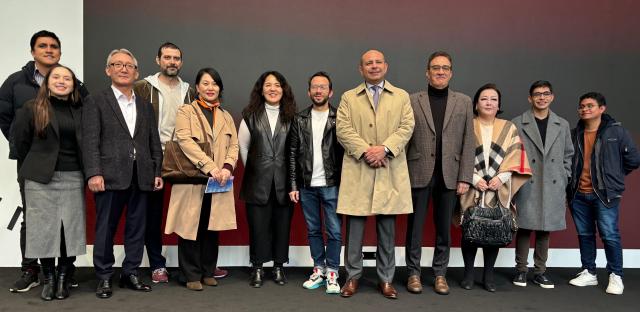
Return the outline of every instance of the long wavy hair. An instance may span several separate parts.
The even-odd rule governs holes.
[[[46,127],[50,124],[51,104],[50,97],[52,96],[48,85],[49,83],[50,77],[55,68],[61,67],[67,69],[71,74],[73,83],[72,92],[68,95],[72,105],[81,105],[81,99],[78,86],[78,82],[74,73],[70,68],[59,64],[52,67],[46,75],[34,101],[33,113],[34,121],[34,127],[36,135],[41,138],[45,138],[46,134]]]
[[[284,76],[280,73],[276,71],[267,71],[260,76],[253,87],[250,97],[249,105],[244,108],[242,112],[243,118],[257,113],[264,109],[265,98],[263,94],[263,86],[266,79],[269,75],[273,75],[280,84],[283,91],[282,97],[280,101],[280,113],[283,122],[290,122],[296,114],[297,110],[296,104],[293,93],[290,86]]]

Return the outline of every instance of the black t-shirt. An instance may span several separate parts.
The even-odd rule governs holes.
[[[544,147],[546,136],[547,127],[549,118],[547,114],[547,117],[543,119],[539,119],[536,117],[535,119],[542,141]]]

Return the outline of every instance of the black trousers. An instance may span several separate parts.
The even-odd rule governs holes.
[[[148,192],[140,191],[138,185],[136,177],[137,173],[134,165],[133,179],[129,188],[125,190],[109,191],[95,193],[96,212],[95,237],[93,256],[93,260],[96,276],[100,279],[109,279],[114,273],[113,265],[115,261],[113,253],[113,242],[120,218],[126,204],[125,242],[124,240],[125,257],[122,264],[122,271],[123,275],[137,274],[137,269],[141,263],[144,251],[144,241]]]
[[[429,198],[432,197],[434,210],[434,220],[436,236],[435,247],[432,265],[435,276],[445,276],[448,266],[450,253],[451,239],[451,234],[450,229],[453,213],[458,199],[456,194],[456,190],[447,189],[441,175],[435,174],[428,186],[423,188],[412,188],[413,213],[408,215],[405,250],[406,256],[406,263],[409,276],[421,274],[420,262],[424,224],[426,220]]]
[[[165,187],[162,190],[150,192],[148,196],[148,202],[146,216],[145,239],[145,243],[151,271],[153,270],[166,267],[166,260],[162,253],[162,249],[163,245],[162,240],[162,227],[164,204]]]
[[[269,199],[265,205],[261,205],[246,203],[248,226],[249,224],[250,252],[250,260],[253,265],[261,265],[266,262],[273,261],[277,264],[282,264],[288,262],[289,241],[291,221],[293,213],[293,206],[291,203],[279,204],[275,195],[275,187],[272,188]]]
[[[179,237],[178,242],[178,254],[179,266],[185,277],[188,282],[200,281],[205,277],[213,277],[217,263],[218,253],[218,231],[208,231],[208,227],[211,205],[211,194],[205,194],[203,198],[201,210],[199,218],[196,240],[189,240]]]
[[[23,219],[20,225],[20,236],[21,264],[21,270],[24,271],[31,270],[35,272],[39,272],[39,268],[38,259],[27,258],[25,257],[26,243],[26,205],[24,185],[24,180],[18,178],[19,190],[21,198],[22,208],[23,209],[22,214]],[[21,162],[17,160],[17,171],[19,172],[21,166]]]

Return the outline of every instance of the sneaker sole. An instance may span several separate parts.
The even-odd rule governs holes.
[[[535,284],[541,287],[541,288],[548,289],[553,289],[554,287],[554,285],[546,285],[538,283],[537,284],[534,280],[534,284]]]
[[[21,293],[28,292],[31,288],[36,287],[40,285],[39,281],[35,281],[37,282],[33,282],[26,287],[27,288],[22,289],[10,288],[10,292],[19,293]]]
[[[309,287],[303,285],[303,288],[311,290],[316,289],[320,287],[326,283],[323,282],[321,283],[314,284],[310,286],[307,286]]]
[[[606,292],[607,294],[616,295],[621,295],[623,294],[623,290],[622,292],[617,292],[609,291],[607,288]]]
[[[515,285],[521,287],[526,287],[527,285],[526,281],[525,283],[519,282],[511,282]]]
[[[326,294],[334,295],[336,294],[340,294],[340,290],[332,291],[326,290],[326,292],[325,290]]]
[[[574,282],[570,281],[569,284],[575,286],[580,287],[593,286],[597,286],[598,284],[597,280],[596,282],[594,282],[581,284],[577,283],[572,283]]]

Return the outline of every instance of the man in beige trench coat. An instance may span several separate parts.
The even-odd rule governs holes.
[[[359,279],[362,274],[362,241],[367,216],[376,216],[377,248],[376,264],[380,290],[386,298],[397,299],[397,293],[392,284],[395,271],[395,215],[412,213],[411,191],[404,148],[411,137],[414,126],[414,117],[407,92],[384,80],[388,67],[382,52],[375,50],[370,50],[363,54],[360,61],[359,70],[365,81],[355,88],[344,93],[337,113],[336,127],[338,140],[345,148],[337,213],[347,215],[345,254],[345,267],[348,275],[347,281],[341,291],[342,297],[350,297],[356,293]]]

